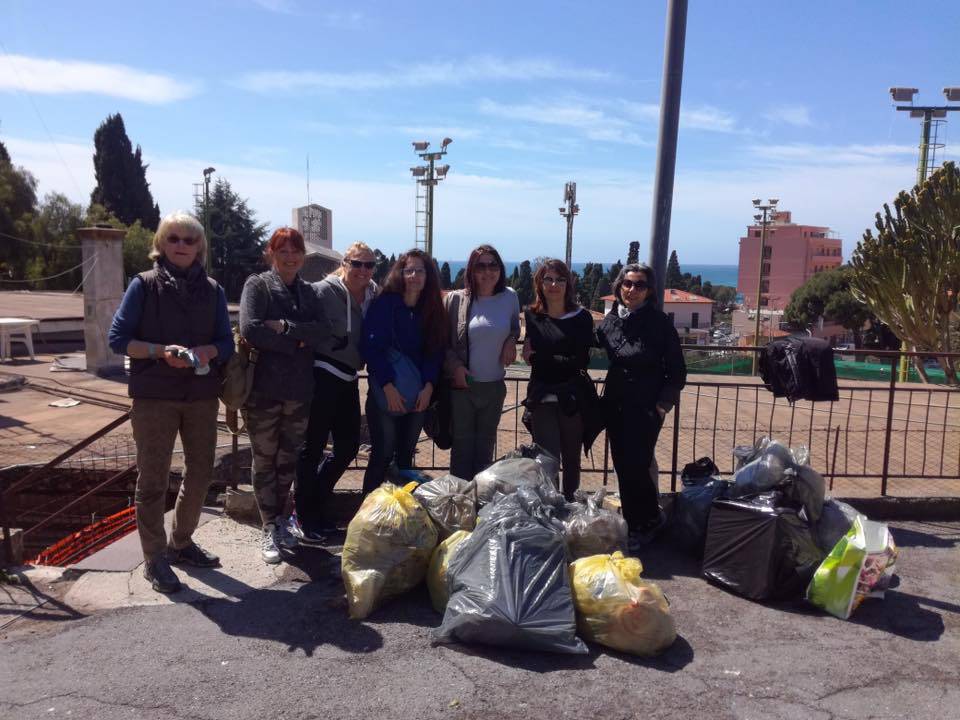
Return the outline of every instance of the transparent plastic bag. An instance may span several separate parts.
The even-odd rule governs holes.
[[[472,530],[476,522],[476,484],[451,475],[446,475],[422,484],[413,492],[414,496],[425,508],[437,527],[440,539],[445,539],[458,530]]]
[[[449,597],[449,591],[447,581],[448,568],[450,559],[458,547],[466,538],[470,536],[470,532],[465,530],[458,530],[440,543],[433,551],[427,573],[427,584],[433,606],[436,611],[442,614],[445,610]]]
[[[775,440],[763,436],[756,444],[751,454],[749,448],[742,446],[735,448],[734,453],[738,461],[747,461],[735,472],[728,496],[734,498],[751,496],[775,489],[783,489],[785,499],[804,505],[808,522],[816,523],[819,518],[825,494],[825,484],[822,476],[808,465],[810,453],[804,444],[792,449]]]
[[[568,549],[572,558],[581,558],[593,555],[604,554],[627,550],[628,528],[623,516],[603,507],[606,489],[602,488],[589,497],[584,497],[584,501],[567,505],[568,512],[563,524],[564,534]]]
[[[384,601],[412,589],[423,580],[433,550],[438,540],[437,531],[425,508],[411,494],[417,484],[412,482],[400,488],[390,483],[385,483],[368,495],[349,525],[343,549],[341,572],[346,591],[350,617],[357,619],[364,618]]]
[[[823,503],[821,515],[815,527],[815,534],[818,545],[825,553],[830,553],[837,543],[849,532],[854,520],[860,513],[854,508],[848,504],[830,497]]]
[[[513,458],[526,458],[535,460],[542,468],[544,478],[555,486],[557,486],[561,465],[560,460],[544,448],[536,443],[519,445],[516,449],[504,455],[504,459]]]
[[[491,502],[497,494],[507,495],[515,492],[520,485],[536,485],[546,482],[553,484],[543,466],[536,459],[521,457],[500,459],[473,477],[477,487],[478,503],[482,506]]]
[[[669,611],[669,605],[658,585],[640,578],[642,567],[640,560],[616,552],[610,555],[598,555],[582,558],[572,563],[570,569],[578,630],[583,638],[625,652],[643,656],[657,655],[670,647],[676,639],[675,623]]]

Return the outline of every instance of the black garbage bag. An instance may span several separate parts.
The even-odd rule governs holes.
[[[727,497],[732,483],[715,477],[706,479],[699,484],[687,484],[675,497],[673,515],[673,533],[680,545],[698,556],[702,556],[712,504],[714,500]]]
[[[705,456],[693,462],[685,464],[681,472],[681,481],[684,486],[691,485],[698,485],[702,484],[708,480],[719,475],[719,470],[711,457]]]
[[[773,492],[746,499],[719,499],[714,501],[709,517],[703,563],[703,577],[732,592],[754,600],[781,600],[801,597],[812,576],[825,556],[818,546],[809,525],[800,515],[796,507],[784,505],[782,494]]]
[[[587,653],[587,647],[576,635],[576,622],[567,557],[563,536],[552,524],[530,514],[523,506],[535,504],[529,496],[525,498],[514,494],[499,497],[481,512],[477,528],[460,545],[450,561],[447,571],[447,582],[450,595],[442,623],[433,633],[433,642],[442,643],[458,641],[564,653]],[[541,508],[534,512],[541,518],[550,512]]]
[[[848,533],[856,516],[860,513],[854,508],[846,503],[829,497],[823,504],[821,516],[815,526],[816,539],[821,550],[826,553],[830,553],[838,541]]]

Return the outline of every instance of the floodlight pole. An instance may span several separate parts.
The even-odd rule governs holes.
[[[205,261],[205,270],[208,275],[211,274],[212,262],[212,245],[210,236],[209,215],[209,199],[210,177],[215,170],[212,166],[203,170],[204,182],[204,214],[203,223],[207,249]]]
[[[434,205],[434,189],[441,179],[436,176],[436,161],[443,157],[447,152],[447,146],[453,141],[447,137],[441,145],[441,150],[437,152],[430,152],[425,150],[428,142],[421,145],[425,152],[418,152],[419,157],[427,161],[427,165],[420,168],[412,168],[411,171],[422,170],[424,177],[415,181],[420,184],[426,186],[425,211],[426,218],[424,243],[427,254],[433,259],[433,237],[434,219],[433,215]],[[445,172],[450,166],[444,166],[442,175],[445,176]],[[417,143],[414,143],[415,149],[417,149]]]
[[[658,308],[662,309],[665,278],[667,264],[680,108],[687,11],[687,0],[667,0],[667,20],[660,114],[660,122],[657,160],[649,251],[649,262],[656,276],[655,296]]]

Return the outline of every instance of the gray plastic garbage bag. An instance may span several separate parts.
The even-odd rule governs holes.
[[[784,495],[788,499],[803,505],[808,521],[812,524],[816,524],[820,518],[824,501],[826,484],[822,476],[808,464],[797,464],[793,470],[787,472],[790,477],[790,482],[784,489]]]
[[[608,509],[603,508],[603,502],[607,489],[602,488],[589,497],[585,497],[584,501],[567,505],[567,516],[563,523],[565,538],[570,555],[575,559],[601,554],[605,555],[620,551],[627,552],[628,529],[626,522],[622,516]]]
[[[854,508],[848,504],[830,497],[823,503],[821,516],[815,527],[815,533],[818,545],[826,553],[830,553],[838,541],[847,534],[852,526],[854,520],[860,513]]]
[[[446,475],[419,485],[413,493],[414,497],[423,505],[436,526],[441,540],[445,539],[458,530],[472,530],[476,522],[476,484],[451,475]]]
[[[736,471],[733,478],[733,486],[727,495],[732,498],[747,497],[777,489],[782,489],[786,498],[804,506],[807,519],[814,524],[819,518],[825,493],[825,484],[821,475],[808,465],[809,452],[804,444],[792,449],[777,441],[764,437],[757,442],[754,454],[750,454],[744,445],[734,449],[734,453],[739,461],[750,459]]]
[[[503,458],[527,458],[535,460],[543,469],[544,477],[551,482],[555,486],[557,486],[560,469],[560,460],[544,448],[536,443],[519,445],[516,449],[506,454]]]
[[[474,476],[474,480],[477,484],[478,503],[482,506],[492,501],[497,494],[509,495],[515,492],[520,485],[537,485],[544,482],[550,482],[542,465],[532,458],[506,458],[497,461],[481,472]]]
[[[450,592],[442,624],[434,632],[432,641],[440,643],[457,641],[565,653],[587,653],[587,647],[576,635],[576,621],[565,544],[561,533],[527,513],[516,495],[502,496],[482,511],[477,527],[459,546],[449,561],[447,581]]]

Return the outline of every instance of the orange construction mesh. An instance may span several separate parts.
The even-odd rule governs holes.
[[[89,556],[127,534],[136,528],[135,507],[128,507],[121,511],[98,521],[64,538],[40,552],[30,563],[34,565],[65,566],[76,563]]]

